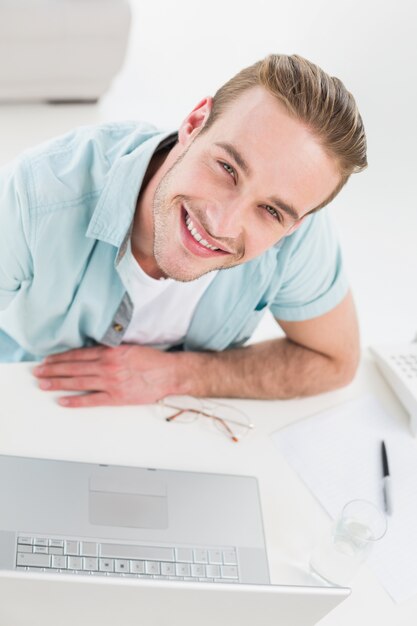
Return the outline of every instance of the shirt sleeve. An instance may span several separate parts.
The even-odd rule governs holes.
[[[337,237],[326,210],[322,209],[310,217],[294,234],[290,236],[291,240],[284,256],[285,268],[283,281],[270,307],[275,319],[286,321],[302,321],[323,315],[339,304],[346,294],[349,288],[347,279],[344,273],[341,252]]]
[[[23,172],[23,166],[21,162],[15,161],[0,169],[0,310],[5,310],[17,294],[25,281],[31,280],[32,272],[31,254],[28,243],[29,225],[28,217],[27,186]]]

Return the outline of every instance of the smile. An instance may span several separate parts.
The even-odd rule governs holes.
[[[189,214],[186,206],[182,203],[181,210],[181,219],[182,223],[181,234],[182,243],[189,252],[195,256],[207,259],[231,254],[232,253],[218,246],[216,240],[212,239],[196,219]]]
[[[217,252],[220,248],[213,246],[207,242],[197,230],[194,225],[189,215],[187,213],[185,219],[187,228],[191,234],[194,239],[201,245],[209,249]]]

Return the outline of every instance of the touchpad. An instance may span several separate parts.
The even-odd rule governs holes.
[[[166,484],[147,470],[124,468],[104,467],[98,470],[90,477],[89,488],[89,513],[90,523],[97,525],[163,529],[168,527],[168,518]]]

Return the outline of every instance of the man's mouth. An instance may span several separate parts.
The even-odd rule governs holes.
[[[215,250],[216,251],[220,249],[212,245],[207,242],[200,234],[195,227],[193,222],[188,214],[186,214],[185,221],[186,225],[192,236],[199,244],[211,250]]]
[[[186,229],[187,229],[188,240],[192,240],[192,246],[193,250],[201,250],[201,252],[207,251],[203,256],[209,256],[221,254],[230,254],[230,252],[221,248],[215,244],[217,243],[207,235],[202,227],[194,222],[184,206],[182,206],[182,215]]]

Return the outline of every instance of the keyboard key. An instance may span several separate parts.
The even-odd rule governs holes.
[[[38,537],[33,540],[34,545],[41,546],[48,546],[48,540],[44,538],[38,538]]]
[[[46,554],[37,554],[17,553],[17,565],[31,566],[36,567],[50,567],[50,561],[51,557]]]
[[[236,566],[230,565],[223,565],[225,566],[220,566],[221,572],[221,576],[222,578],[233,579],[237,579],[238,577],[238,571]]]
[[[206,566],[203,564],[192,564],[191,567],[191,576],[199,578],[202,577],[206,577]]]
[[[142,561],[130,560],[130,571],[131,573],[140,574],[144,574],[145,572],[145,565],[144,561]]]
[[[30,545],[22,544],[18,544],[18,552],[23,553],[32,553],[33,551],[33,547]]]
[[[92,557],[84,557],[83,560],[83,569],[85,570],[94,571],[94,572],[98,570],[98,558]]]
[[[33,552],[35,553],[44,554],[48,554],[48,547],[44,546],[35,546],[37,545],[33,546]]]
[[[116,559],[115,562],[115,572],[122,573],[129,572],[129,561],[127,560]]]
[[[83,556],[90,557],[94,557],[98,556],[98,546],[96,543],[92,542],[81,542],[80,547],[80,555]]]
[[[53,568],[63,569],[67,569],[67,557],[62,555],[53,555],[51,564]]]
[[[219,578],[221,574],[220,573],[220,566],[218,565],[207,565],[206,568],[206,573],[207,577],[214,578]]]
[[[208,563],[208,557],[207,550],[201,549],[195,549],[194,552],[194,562],[197,563],[204,563],[204,564]]]
[[[114,559],[100,558],[99,561],[99,570],[103,572],[113,572],[114,570]]]
[[[81,570],[83,566],[83,560],[81,557],[77,556],[69,556],[68,559],[68,569],[79,570]]]
[[[179,548],[175,550],[176,557],[176,561],[179,562],[193,563],[193,552],[191,549],[183,548]]]
[[[171,576],[175,575],[175,564],[171,563],[163,563],[165,562],[161,563],[161,571],[162,575],[167,576]]]
[[[219,565],[223,564],[222,554],[222,550],[208,550],[208,556],[210,565],[211,564],[215,564]]]
[[[48,552],[52,555],[62,555],[64,554],[64,550],[63,547],[49,547]]]
[[[191,568],[189,564],[187,563],[177,563],[176,566],[176,575],[184,577],[184,576],[189,577],[191,573]]]
[[[64,553],[67,555],[71,555],[75,556],[79,555],[79,543],[76,541],[65,541],[64,548]]]
[[[224,565],[237,565],[237,561],[236,554],[234,550],[224,550],[223,553],[223,561]]]
[[[27,545],[32,545],[33,543],[33,538],[25,536],[22,536],[18,537],[18,544]]]
[[[146,574],[159,575],[160,573],[160,566],[159,562],[153,561],[145,561],[145,572]]]
[[[168,561],[174,561],[174,550],[170,548],[147,546],[126,545],[120,544],[103,544],[101,546],[100,553],[102,557],[123,558],[143,560]]]
[[[62,540],[50,539],[49,542],[49,546],[53,548],[63,548],[64,546],[64,541]]]

